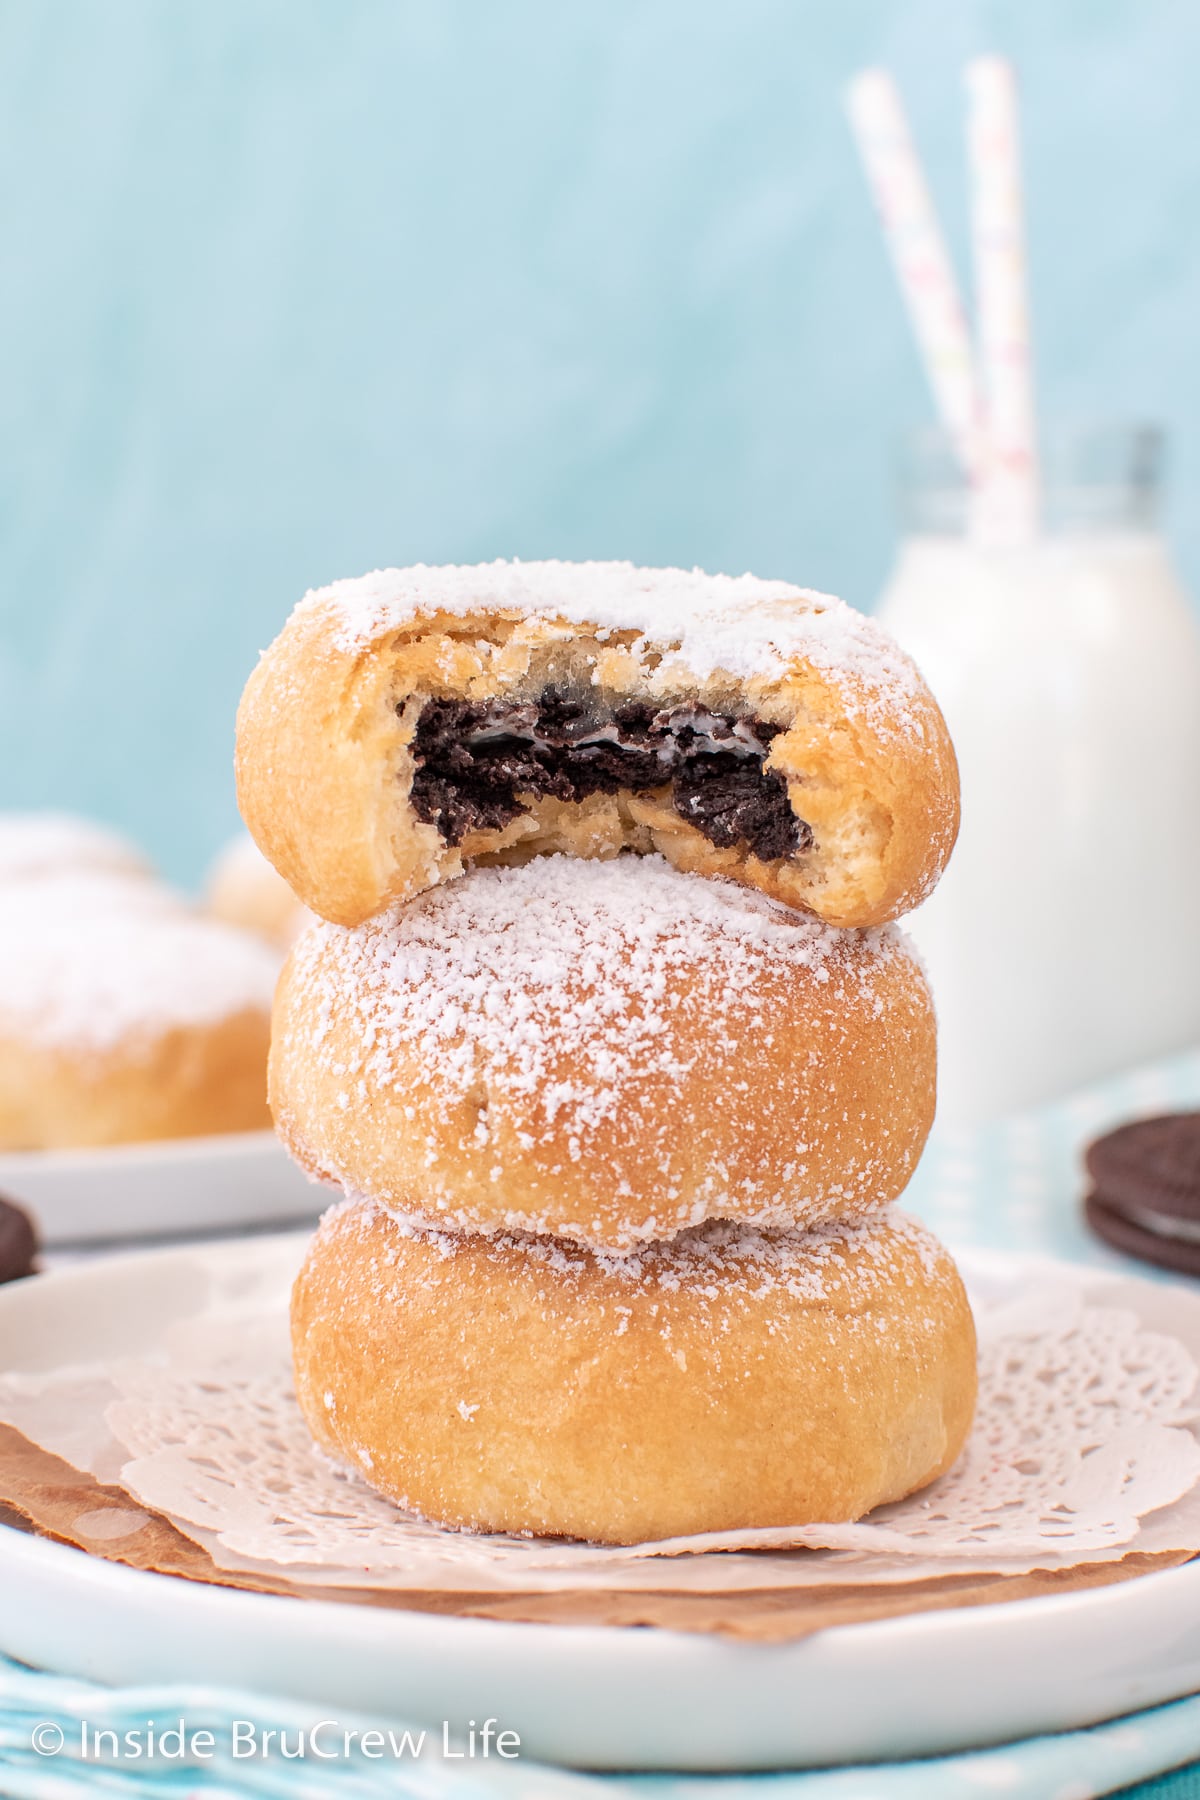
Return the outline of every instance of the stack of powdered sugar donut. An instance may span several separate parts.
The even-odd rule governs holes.
[[[954,756],[938,708],[912,664],[867,621],[835,600],[778,583],[609,564],[503,564],[387,571],[320,590],[302,602],[249,681],[238,722],[241,811],[260,848],[320,920],[296,944],[276,994],[270,1092],[277,1128],[295,1158],[344,1195],[322,1222],[292,1296],[299,1403],[318,1442],[403,1506],[450,1526],[629,1542],[855,1518],[932,1480],[958,1456],[975,1406],[975,1347],[970,1312],[952,1259],[922,1227],[891,1209],[919,1159],[935,1107],[935,1025],[925,978],[894,920],[930,892],[952,848],[959,814]]]

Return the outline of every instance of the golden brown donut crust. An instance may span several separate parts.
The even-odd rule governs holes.
[[[264,1009],[248,1009],[212,1023],[176,1026],[148,1042],[136,1040],[108,1048],[55,1048],[11,1034],[0,1034],[0,1149],[15,1150],[91,1147],[270,1128],[265,1078],[269,1041],[269,1018]]]
[[[278,966],[277,954],[252,935],[193,914],[168,890],[148,881],[106,875],[28,881],[0,896],[0,1148],[16,1151],[85,1147],[267,1128],[266,1078],[271,1002]]]
[[[592,865],[548,856],[516,867],[477,869],[360,928],[317,925],[295,947],[277,988],[270,1070],[271,1104],[282,1141],[309,1173],[410,1214],[463,1231],[527,1230],[620,1250],[717,1216],[777,1227],[859,1216],[893,1201],[907,1184],[927,1137],[935,1106],[935,1020],[923,972],[898,928],[842,933],[736,885],[680,874],[655,856]]]
[[[626,849],[657,850],[679,868],[734,878],[840,926],[866,926],[897,918],[928,896],[951,852],[958,827],[958,771],[941,712],[913,665],[872,624],[837,601],[778,583],[630,569],[627,565],[497,564],[478,569],[389,571],[322,590],[300,604],[247,683],[239,714],[236,767],[241,814],[261,849],[303,901],[323,918],[354,925],[448,877],[482,856],[550,850],[602,858]],[[660,706],[694,700],[717,712],[751,714],[781,727],[763,766],[785,778],[794,812],[814,830],[813,849],[765,862],[741,846],[719,848],[674,810],[669,790],[594,796],[579,803],[541,797],[503,829],[470,832],[453,848],[408,805],[415,767],[410,745],[421,708],[430,697],[523,699],[551,680],[579,684],[616,704],[632,700]],[[587,619],[592,594],[607,598],[611,617],[641,620],[625,631]],[[518,588],[525,598],[508,604],[497,598]],[[695,615],[700,624],[653,628]]]
[[[292,1331],[297,1395],[317,1442],[401,1505],[445,1525],[481,1530],[564,1535],[620,1544],[697,1533],[851,1520],[930,1482],[952,1465],[970,1430],[976,1391],[975,1337],[969,1306],[953,1262],[938,1242],[904,1215],[779,1238],[714,1225],[623,1262],[543,1241],[417,1235],[368,1202],[335,1208],[323,1221],[292,1292]]]

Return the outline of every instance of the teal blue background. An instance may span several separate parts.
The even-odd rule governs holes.
[[[1046,413],[1159,418],[1176,448],[1170,529],[1188,582],[1200,590],[1200,358],[1200,7],[1188,0],[286,0],[0,0],[0,805],[70,804],[124,824],[187,880],[235,823],[229,767],[233,706],[252,661],[306,586],[389,562],[540,555],[629,557],[793,577],[870,606],[891,554],[888,443],[929,407],[840,107],[844,82],[864,62],[885,60],[900,77],[943,211],[962,250],[961,62],[993,47],[1016,56],[1023,77],[1037,352]]]

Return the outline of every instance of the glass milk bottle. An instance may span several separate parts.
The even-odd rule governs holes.
[[[985,547],[965,535],[966,494],[945,441],[928,434],[910,444],[903,473],[904,538],[878,609],[879,620],[917,660],[944,711],[959,755],[964,824],[955,854],[939,889],[909,923],[928,966],[939,1014],[940,1120],[967,1125],[1051,1098],[1083,1082],[1200,1041],[1200,632],[1157,527],[1161,438],[1155,430],[1111,427],[1061,435],[1043,447],[1043,535],[1025,547]]]

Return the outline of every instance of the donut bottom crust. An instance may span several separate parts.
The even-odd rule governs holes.
[[[402,1506],[449,1527],[632,1543],[700,1533],[854,1519],[929,1483],[953,1464],[971,1427],[976,1391],[975,1335],[966,1294],[949,1253],[902,1215],[854,1229],[809,1234],[815,1255],[798,1259],[800,1296],[735,1254],[674,1281],[646,1277],[648,1254],[634,1260],[641,1275],[552,1241],[416,1235],[379,1208],[358,1201],[334,1210],[323,1222],[292,1292],[292,1329],[297,1395],[316,1442]]]
[[[0,1150],[82,1148],[270,1128],[271,1121],[265,1093],[270,1021],[262,1010],[247,1008],[209,1025],[178,1026],[143,1043],[132,1042],[101,1050],[50,1048],[8,1032],[0,1035]]]

